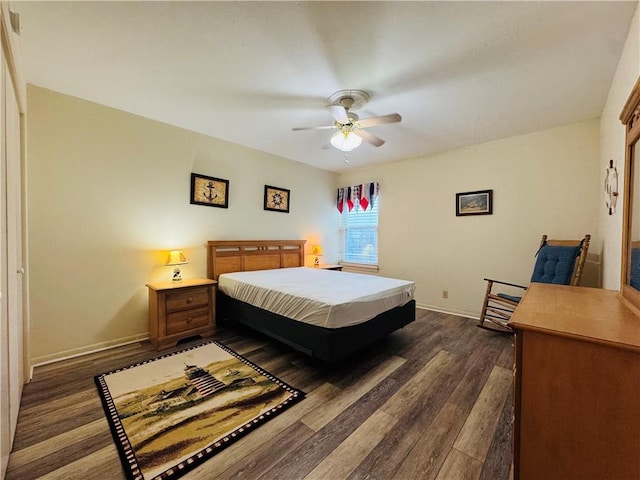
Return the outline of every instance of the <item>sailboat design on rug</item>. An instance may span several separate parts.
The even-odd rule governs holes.
[[[128,478],[138,480],[177,478],[304,397],[304,393],[288,385],[218,342],[211,342],[98,376],[95,379]]]

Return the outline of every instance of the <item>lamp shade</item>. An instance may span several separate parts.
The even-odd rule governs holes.
[[[175,251],[170,251],[167,259],[166,266],[187,264],[188,262],[186,258],[181,250],[173,250]]]
[[[349,152],[356,148],[362,143],[362,139],[357,135],[353,133],[352,129],[343,128],[337,132],[331,137],[330,142],[332,146],[344,152]]]
[[[311,254],[314,255],[318,256],[319,255],[323,255],[323,251],[321,246],[319,245],[314,245],[311,250]]]

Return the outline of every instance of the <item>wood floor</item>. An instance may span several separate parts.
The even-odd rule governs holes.
[[[187,474],[184,479],[318,479],[325,480],[510,479],[512,458],[513,338],[477,328],[473,320],[418,309],[416,321],[348,361],[332,367],[314,364],[295,352],[245,330],[219,330],[216,338],[288,383],[307,392],[305,399]],[[92,376],[158,355],[146,341],[34,369],[33,381],[25,386],[13,451],[10,457],[6,480],[55,479],[125,479]]]

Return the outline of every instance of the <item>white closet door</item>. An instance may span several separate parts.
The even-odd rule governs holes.
[[[4,476],[17,422],[25,374],[24,358],[22,239],[21,138],[20,124],[21,120],[15,91],[4,56],[2,55],[0,81],[0,135],[1,139],[0,158],[0,360],[1,367],[0,396],[0,443],[1,461],[0,480]]]
[[[7,224],[6,179],[6,147],[4,106],[5,102],[5,59],[1,49],[2,57],[0,64],[0,185],[0,377],[0,444],[1,462],[0,478],[4,478],[4,473],[6,469],[11,448],[14,428],[11,421],[12,415],[10,399],[11,395],[11,380],[12,376],[10,369],[11,362],[10,357],[10,331],[6,297],[7,287],[7,244],[5,235]]]
[[[20,116],[14,88],[10,76],[5,73],[5,133],[6,169],[7,235],[7,308],[9,324],[9,349],[11,437],[13,438],[17,421],[24,380],[23,330],[22,279],[23,275],[22,262],[21,218],[22,214],[21,201],[21,161]],[[8,71],[5,63],[4,70]]]
[[[23,291],[23,204],[22,189],[23,183],[22,164],[23,156],[22,121],[19,104],[26,108],[25,86],[19,71],[18,36],[5,27],[11,25],[7,2],[0,1],[0,27],[3,31],[0,53],[0,480],[4,478],[17,422],[23,386],[27,377],[24,316]],[[12,79],[16,79],[21,84],[16,89]],[[5,56],[5,47],[11,51],[10,57]],[[11,58],[11,66],[6,62]]]

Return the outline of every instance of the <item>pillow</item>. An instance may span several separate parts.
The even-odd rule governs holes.
[[[531,282],[548,283],[566,285],[570,283],[576,258],[578,257],[580,250],[579,246],[572,247],[564,246],[554,246],[544,245],[540,249],[537,255],[537,259],[531,279]]]

